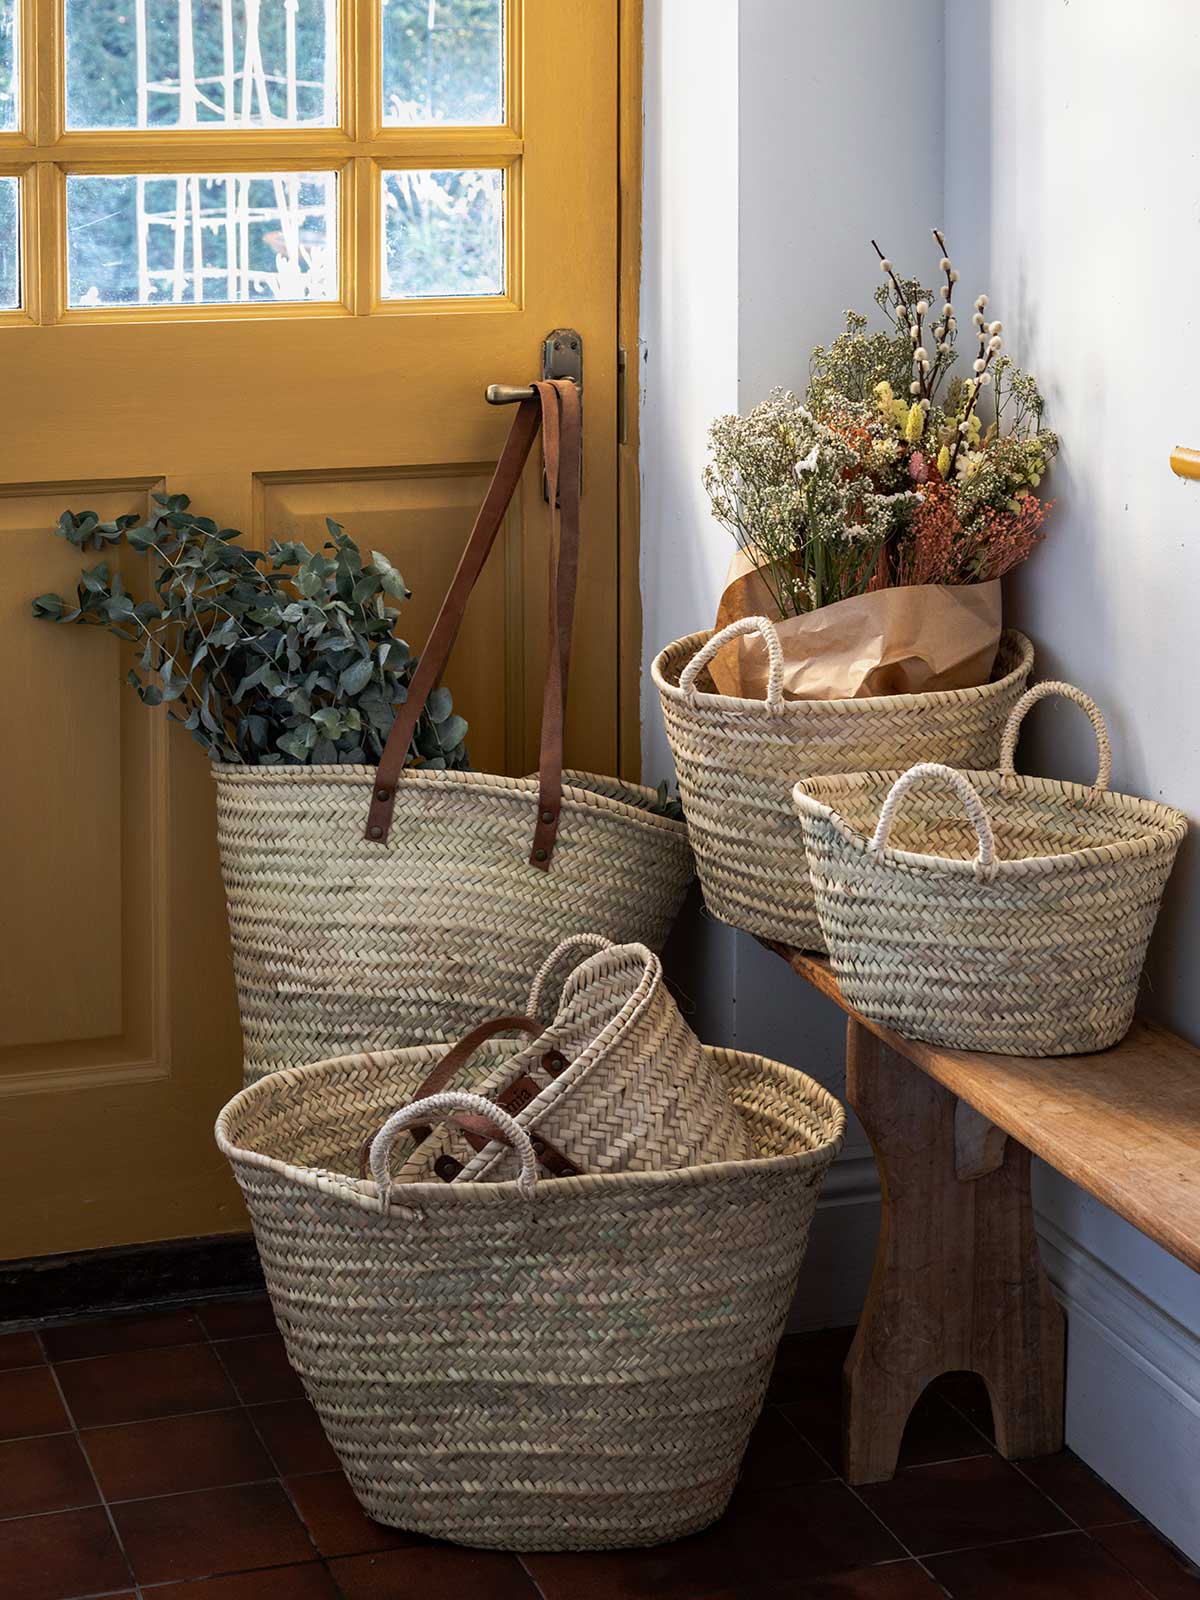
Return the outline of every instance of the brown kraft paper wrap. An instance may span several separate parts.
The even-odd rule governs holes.
[[[731,562],[716,621],[717,630],[742,616],[763,615],[774,620],[784,655],[784,696],[793,699],[852,699],[974,687],[989,681],[1000,640],[1002,611],[1000,580],[964,586],[922,585],[885,589],[847,599],[802,616],[779,619],[778,608],[758,570],[740,550]],[[766,646],[759,634],[741,636],[719,651],[707,669],[719,694],[765,700],[768,670]]]

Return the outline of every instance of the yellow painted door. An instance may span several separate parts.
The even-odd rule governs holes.
[[[214,837],[213,794],[205,754],[125,686],[122,647],[104,632],[32,621],[28,602],[42,591],[72,592],[84,556],[51,532],[62,509],[141,513],[155,489],[190,494],[194,508],[263,542],[278,534],[321,544],[327,514],[396,563],[414,593],[402,625],[415,646],[426,636],[512,414],[483,403],[487,384],[532,381],[547,331],[567,325],[583,334],[585,370],[584,545],[568,755],[575,766],[617,768],[616,308],[618,0],[321,0],[0,0],[0,309],[4,425],[0,432],[0,552],[4,573],[0,668],[6,730],[0,862],[6,948],[0,966],[0,1258],[242,1229],[245,1216],[210,1135],[216,1111],[239,1084],[240,1045]],[[536,765],[548,527],[532,467],[445,676],[469,724],[474,765],[523,773]],[[129,586],[145,584],[131,556]]]

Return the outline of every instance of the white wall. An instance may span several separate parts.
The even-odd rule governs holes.
[[[929,230],[939,224],[944,117],[941,0],[855,0],[853,7],[781,0],[741,0],[741,52],[739,66],[740,270],[739,409],[748,409],[779,383],[804,394],[811,349],[837,335],[847,307],[869,310],[880,272],[871,239],[898,261],[928,260],[934,247]],[[789,976],[777,959],[744,935],[735,936],[735,1043],[740,1047],[779,1057],[811,1071],[836,1093],[844,1093],[844,1022],[841,1011]],[[828,1250],[841,1267],[810,1306],[813,1317],[853,1322],[866,1289],[876,1230],[877,1190],[873,1158],[855,1121],[828,1196],[840,1209],[828,1222],[835,1240],[818,1231],[813,1250]],[[928,203],[916,200],[910,183],[893,181],[899,138],[912,173],[930,175]],[[896,89],[906,84],[898,121]],[[714,605],[706,618],[694,626],[711,626]],[[726,557],[733,542],[724,534]]]
[[[645,92],[643,230],[640,343],[642,524],[654,534],[642,539],[641,574],[647,648],[695,630],[709,614],[727,556],[723,534],[709,520],[701,478],[710,418],[738,406],[738,7],[727,0],[647,0],[645,24],[644,76]],[[643,724],[648,782],[671,769],[656,693],[647,672],[643,679]]]
[[[1010,589],[1009,611],[1036,639],[1040,674],[1072,678],[1098,697],[1111,718],[1117,784],[1200,813],[1200,737],[1192,707],[1200,488],[1172,478],[1166,456],[1173,443],[1200,444],[1196,373],[1200,231],[1200,129],[1193,112],[1200,12],[1195,0],[876,0],[647,0],[645,250],[643,296],[643,588],[646,661],[668,640],[711,624],[729,543],[709,519],[700,482],[707,422],[720,411],[750,406],[777,382],[803,390],[810,346],[829,339],[846,304],[867,308],[876,278],[871,235],[898,261],[925,259],[929,226],[943,221],[971,296],[985,283],[1022,359],[1041,377],[1066,448],[1047,485],[1058,499],[1048,542]],[[1200,1280],[1055,1174],[1040,1170],[1036,1182],[1045,1258],[1069,1311],[1068,1440],[1175,1540],[1200,1557]],[[707,1037],[789,1059],[839,1089],[843,1054],[836,1015],[752,942],[696,916],[677,941],[675,972]],[[873,1163],[857,1130],[827,1189],[806,1268],[801,1321],[850,1321],[860,1301],[873,1230]],[[1146,1008],[1200,1042],[1200,844],[1190,843],[1177,866],[1150,961]],[[1022,755],[1040,770],[1082,778],[1090,758],[1089,731],[1072,707],[1038,710]],[[645,772],[655,780],[669,769],[657,698],[645,679]]]
[[[853,27],[841,9],[788,0],[646,0],[645,163],[642,311],[642,571],[645,666],[665,643],[712,623],[732,542],[711,520],[701,479],[711,418],[752,405],[777,383],[805,390],[809,349],[835,332],[846,305],[868,302],[878,276],[871,236],[897,255],[924,250],[938,215],[915,212],[908,192],[885,177],[896,147],[895,85],[917,85],[904,114],[906,152],[940,197],[943,132],[941,0],[855,0]],[[697,907],[675,939],[668,964],[695,1026],[709,1042],[762,1051],[806,1069],[837,1093],[845,1087],[842,1017],[750,939],[711,922]],[[855,1126],[824,1196],[796,1312],[797,1325],[830,1325],[855,1320],[869,1274],[879,1208],[874,1166],[864,1136]],[[671,770],[658,700],[647,670],[643,680],[644,772],[651,783]]]
[[[1162,799],[1200,817],[1200,733],[1193,710],[1200,566],[1200,489],[1171,475],[1167,456],[1174,443],[1199,443],[1200,124],[1194,114],[1200,11],[1194,0],[1095,0],[1073,5],[1035,0],[955,0],[947,6],[947,121],[959,134],[946,151],[947,227],[987,273],[993,309],[1013,335],[1011,350],[1045,382],[1049,423],[1063,434],[1065,448],[1047,483],[1057,500],[1045,544],[1009,588],[1009,614],[1035,638],[1040,675],[1067,678],[1091,692],[1108,716],[1114,749],[1114,787]],[[1047,1256],[1066,1293],[1070,1318],[1068,1432],[1073,1445],[1194,1557],[1200,1554],[1200,1279],[1056,1175],[1042,1172],[1036,1189]],[[1171,1027],[1200,1043],[1200,849],[1192,838],[1181,851],[1152,948],[1141,1004]],[[1033,770],[1088,779],[1094,750],[1085,718],[1068,706],[1040,708],[1021,753]]]

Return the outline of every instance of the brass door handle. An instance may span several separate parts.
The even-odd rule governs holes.
[[[491,384],[486,388],[485,395],[488,404],[497,406],[521,402],[535,398],[535,389],[531,386],[515,386],[499,384]]]

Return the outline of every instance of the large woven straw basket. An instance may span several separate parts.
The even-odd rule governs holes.
[[[1132,1021],[1139,979],[1164,886],[1188,823],[1181,813],[1158,803],[1109,792],[1110,756],[1105,724],[1093,701],[1069,685],[1043,682],[1019,701],[1006,726],[999,771],[958,771],[933,763],[908,770],[803,779],[795,788],[818,910],[842,993],[850,1005],[902,1034],[957,1048],[1038,1057],[1101,1050],[1121,1040]],[[1098,734],[1098,778],[1092,787],[1015,775],[1013,756],[1018,727],[1028,707],[1049,693],[1065,695],[1088,711]]]
[[[659,957],[640,944],[617,946],[588,935],[565,940],[547,959],[534,981],[523,1025],[534,1041],[480,1081],[476,1060],[456,1047],[417,1092],[424,1096],[450,1087],[468,1089],[510,1112],[537,1145],[540,1161],[553,1174],[664,1170],[751,1157],[754,1147],[721,1074],[714,1069],[666,988]],[[512,1146],[448,1124],[421,1140],[398,1174],[398,1181],[498,1181],[517,1178],[518,1162]],[[594,951],[571,974],[554,1020],[544,1028],[535,1023],[548,979],[566,955],[577,957],[582,948]]]
[[[714,916],[756,935],[804,949],[825,949],[808,881],[803,838],[790,797],[795,780],[813,774],[905,767],[922,758],[970,768],[995,765],[1004,721],[1025,688],[1033,661],[1032,645],[1019,632],[1004,632],[991,683],[976,688],[846,700],[791,700],[782,695],[783,658],[777,632],[767,617],[738,619],[718,633],[698,633],[670,645],[653,661],[652,674],[659,692],[705,903]],[[729,640],[750,631],[761,631],[770,657],[767,700],[735,698],[714,693],[705,666]]]
[[[729,1500],[793,1297],[821,1181],[842,1140],[845,1113],[831,1095],[804,1075],[753,1056],[706,1050],[710,1067],[723,1077],[754,1141],[752,1158],[664,1172],[604,1174],[539,1181],[526,1134],[507,1114],[472,1095],[445,1094],[390,1114],[410,1098],[442,1053],[427,1046],[282,1070],[244,1089],[222,1112],[215,1131],[249,1206],[273,1304],[289,1353],[364,1510],[379,1521],[461,1543],[509,1549],[597,1549],[662,1542],[710,1524]],[[390,1142],[413,1121],[480,1109],[521,1154],[517,1182],[392,1185],[386,1177]],[[363,1134],[376,1129],[370,1179],[353,1177]],[[492,1042],[496,1060],[521,1046]]]
[[[649,812],[653,791],[629,786],[617,800],[615,780],[565,773],[553,870],[544,873],[527,862],[528,832],[538,804],[539,781],[467,772],[404,771],[397,780],[393,828],[384,846],[363,837],[375,774],[371,768],[346,765],[319,767],[216,767],[218,831],[244,1043],[246,1079],[333,1054],[453,1037],[483,1019],[524,1006],[530,974],[564,933],[599,932],[615,942],[661,948],[693,874],[684,824]]]
[[[217,767],[218,829],[243,1032],[246,1078],[334,1054],[444,1037],[515,1006],[523,999],[528,974],[564,933],[598,932],[613,940],[661,947],[691,879],[692,865],[684,824],[652,813],[653,791],[606,778],[563,771],[563,732],[579,550],[580,401],[576,385],[565,380],[535,385],[536,398],[521,402],[487,495],[377,766]],[[550,625],[538,775],[521,779],[475,772],[409,770],[404,767],[419,716],[449,657],[471,593],[497,537],[505,511],[543,420],[549,501],[562,526],[551,581]]]

